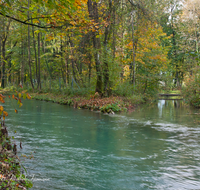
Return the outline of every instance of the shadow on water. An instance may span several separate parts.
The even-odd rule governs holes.
[[[34,159],[25,159],[24,164],[27,168],[29,177],[33,179],[34,186],[33,189],[39,189],[43,190],[48,189],[58,189],[62,190],[71,189],[105,190],[160,189],[199,189],[200,185],[200,165],[199,161],[200,153],[200,128],[198,124],[199,118],[199,111],[188,107],[185,107],[181,101],[161,100],[158,103],[141,107],[134,112],[125,114],[105,115],[85,110],[80,110],[56,104],[32,100],[25,102],[18,115],[11,113],[11,105],[8,103],[5,108],[12,114],[6,122],[12,135],[16,129],[15,140],[18,143],[22,138],[23,149],[19,151],[18,155],[26,154],[28,156],[33,155]]]

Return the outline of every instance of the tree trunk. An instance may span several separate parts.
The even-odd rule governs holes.
[[[37,80],[38,82],[38,59],[36,47],[36,43],[34,31],[34,26],[32,26],[32,30],[33,40],[33,44],[35,56],[35,70],[36,68],[35,73],[35,77]],[[32,21],[31,22],[32,24]]]
[[[96,87],[95,91],[99,93],[100,95],[104,94],[102,92],[102,88],[103,84],[102,79],[101,65],[100,60],[100,38],[95,37],[100,34],[99,33],[95,31],[96,32],[92,32],[92,36],[94,51],[95,51],[94,55],[96,70],[97,78]],[[88,0],[88,10],[90,18],[95,20],[95,21],[97,24],[99,20],[97,4],[96,2],[92,2],[92,0]]]
[[[0,65],[2,65],[2,40],[0,38]],[[1,68],[0,70],[0,79],[1,77]]]
[[[2,69],[2,80],[1,87],[4,88],[5,88],[5,66],[6,62],[5,57],[6,56],[5,53],[6,49],[5,51],[6,40],[3,40],[2,47],[2,56],[3,60]]]
[[[9,70],[8,71],[9,73],[8,78],[8,82],[11,83],[11,69],[12,65],[11,62],[11,58],[8,63]],[[18,72],[20,73],[20,69]],[[20,83],[20,82],[19,81],[19,83]]]
[[[2,60],[3,58],[2,63],[2,80],[1,87],[4,88],[5,88],[5,80],[6,76],[5,72],[6,58],[6,43],[9,31],[11,20],[8,21],[8,25],[6,27],[5,24],[5,20],[3,20],[3,33],[2,48]]]
[[[60,39],[61,41],[60,45],[61,53],[61,74],[64,82],[66,85],[66,78],[65,67],[63,57],[63,44],[62,39]]]
[[[22,39],[21,44],[21,83],[23,87],[24,81],[24,39],[22,37],[22,33],[21,36],[21,41]],[[21,32],[22,30],[22,23],[21,25]]]
[[[66,86],[69,85],[69,56],[67,55],[65,60],[66,72]]]
[[[40,64],[41,60],[40,55],[40,47],[41,45],[40,40],[41,34],[39,31],[38,36],[38,72],[37,77],[38,75],[37,82],[38,84],[37,89],[40,90],[41,90],[41,75],[40,66],[41,68]],[[38,14],[40,12],[39,8],[38,10]],[[40,26],[40,21],[38,18],[39,24]]]
[[[37,89],[40,90],[41,90],[41,84],[40,71],[40,31],[38,34],[38,81],[37,79],[38,84]]]
[[[108,50],[107,48],[108,40],[109,31],[109,27],[108,25],[105,29],[105,33],[104,44],[104,59],[103,64],[104,62],[103,68],[104,84],[104,96],[108,96],[108,91],[109,77],[109,73],[108,58],[108,52],[107,54]]]
[[[32,88],[34,91],[34,88],[32,76],[31,60],[31,56],[30,43],[30,26],[28,26],[28,58],[29,72],[29,76]],[[30,0],[28,0],[28,9],[30,6]],[[28,20],[29,18],[29,10],[28,12]]]
[[[131,20],[132,20],[131,24],[132,32],[132,38],[133,48],[132,46],[133,55],[132,70],[132,83],[135,88],[135,43],[134,28],[134,23],[133,18],[134,20],[133,14],[132,12],[131,18],[132,16]]]
[[[89,79],[88,77],[89,81],[89,86],[90,84],[91,78],[91,74],[92,66],[91,68],[92,56],[90,52],[89,51],[88,60],[89,58],[89,63],[88,67],[89,71],[89,77],[88,75]]]

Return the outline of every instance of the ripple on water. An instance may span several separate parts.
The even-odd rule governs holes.
[[[33,152],[34,160],[29,159],[25,160],[25,165],[30,173],[35,175],[34,189],[44,189],[75,190],[79,189],[88,190],[121,190],[144,189],[165,189],[169,190],[180,189],[200,189],[200,164],[199,160],[200,154],[200,130],[199,125],[193,126],[189,124],[174,121],[175,114],[162,107],[162,114],[158,109],[148,112],[148,109],[144,109],[140,112],[134,113],[133,116],[129,115],[110,115],[96,114],[82,110],[77,110],[55,104],[34,101],[34,106],[40,106],[40,109],[32,109],[27,106],[22,112],[21,120],[14,116],[8,120],[8,127],[12,129],[11,131],[17,130],[16,138],[16,142],[23,141],[23,149],[19,150],[19,154],[26,154],[28,157]],[[170,118],[165,120],[163,114]],[[42,181],[42,179],[49,179],[49,181]],[[32,114],[28,114],[30,110]],[[181,118],[179,114],[177,118]],[[158,115],[156,111],[159,111]]]

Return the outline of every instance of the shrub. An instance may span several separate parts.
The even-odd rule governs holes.
[[[101,112],[106,113],[110,113],[111,111],[116,112],[120,112],[121,110],[121,108],[116,104],[109,104],[105,105],[100,108]]]

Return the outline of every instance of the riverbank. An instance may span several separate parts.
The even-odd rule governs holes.
[[[3,190],[11,189],[20,190],[20,189],[25,190],[32,187],[32,182],[25,177],[25,176],[21,174],[21,167],[19,157],[15,154],[17,154],[17,145],[11,143],[11,139],[8,135],[8,132],[6,127],[3,122],[1,127],[0,134],[1,139],[0,140],[0,169],[1,167],[0,174],[0,189]]]
[[[150,98],[142,94],[134,95],[128,97],[118,96],[102,97],[97,93],[96,93],[92,95],[86,94],[88,95],[76,95],[78,94],[69,95],[65,93],[61,92],[44,92],[38,91],[36,92],[28,91],[25,89],[20,88],[16,89],[12,89],[12,90],[8,88],[0,90],[0,93],[5,94],[15,94],[16,96],[16,91],[19,92],[28,92],[33,99],[44,101],[57,103],[63,105],[67,105],[80,109],[88,109],[92,111],[100,111],[104,113],[115,114],[113,113],[122,112],[127,112],[125,111],[131,112],[135,110],[135,108],[142,104],[146,103],[151,101]]]
[[[140,98],[134,99],[130,97],[129,98],[125,97],[112,96],[110,97],[100,97],[98,93],[95,93],[95,94],[88,97],[78,96],[66,96],[65,94],[45,93],[30,93],[30,94],[33,99],[47,101],[54,102],[63,105],[67,105],[75,107],[73,108],[84,109],[88,109],[92,111],[100,111],[104,113],[108,113],[113,114],[118,112],[129,111],[133,111],[140,104],[144,103],[144,100]]]
[[[17,190],[20,189],[25,190],[32,187],[32,182],[28,179],[21,173],[22,171],[22,167],[24,167],[20,164],[20,160],[17,154],[17,145],[12,143],[11,139],[12,138],[8,136],[8,130],[5,123],[5,116],[8,116],[8,113],[6,111],[2,111],[4,110],[3,103],[5,103],[5,100],[3,100],[7,97],[2,95],[3,94],[8,94],[8,91],[4,90],[0,90],[0,100],[2,104],[0,106],[0,123],[1,121],[0,128],[0,189],[2,190],[13,189]],[[21,149],[21,144],[19,146]]]
[[[13,94],[17,95],[16,92],[28,92],[33,99],[44,101],[56,103],[63,105],[67,105],[80,109],[88,109],[92,111],[100,111],[104,113],[115,114],[113,113],[122,112],[131,112],[135,110],[138,106],[147,103],[151,103],[159,99],[159,94],[155,95],[156,96],[151,96],[147,94],[140,94],[129,96],[118,96],[102,97],[97,93],[96,93],[92,95],[89,94],[85,95],[78,95],[79,93],[70,94],[60,91],[49,91],[45,92],[41,91],[32,92],[32,90],[29,91],[18,87],[18,88],[13,89],[9,88],[7,88],[0,90],[0,93],[5,94]],[[162,93],[173,94],[177,95],[181,93],[180,90],[175,90],[171,91],[163,91],[159,93]]]

